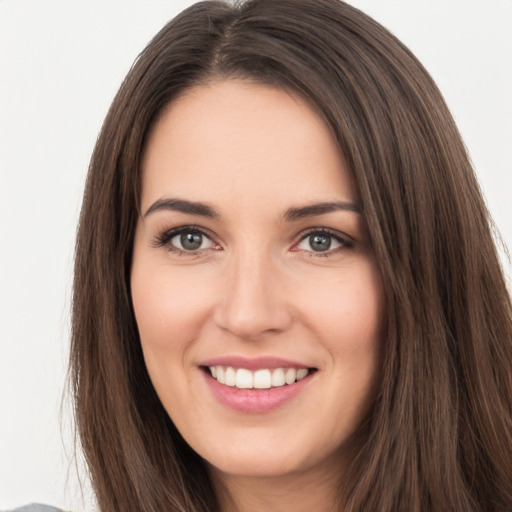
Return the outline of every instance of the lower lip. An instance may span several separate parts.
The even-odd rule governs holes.
[[[292,384],[268,389],[239,389],[221,384],[207,373],[203,371],[204,376],[209,387],[213,394],[220,403],[234,410],[239,412],[256,414],[269,412],[282,406],[292,400],[304,390],[308,385],[313,375],[313,372],[301,380]]]

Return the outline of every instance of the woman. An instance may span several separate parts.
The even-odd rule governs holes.
[[[254,0],[235,7],[219,2],[197,3],[168,24],[139,57],[115,99],[103,127],[90,166],[77,241],[73,317],[72,368],[78,429],[101,511],[324,510],[365,511],[504,511],[512,508],[512,311],[489,225],[490,221],[460,137],[438,90],[424,69],[403,45],[367,16],[337,0]]]

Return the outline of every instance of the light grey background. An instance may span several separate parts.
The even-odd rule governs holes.
[[[95,507],[86,480],[82,497],[72,456],[71,425],[67,399],[60,408],[65,379],[69,329],[69,305],[74,234],[88,160],[107,108],[136,55],[167,20],[192,2],[184,0],[87,0],[0,0],[0,510],[36,500],[76,510],[87,510]],[[436,80],[451,107],[469,149],[490,208],[507,244],[512,247],[512,18],[512,0],[385,0],[350,0],[352,4],[376,18],[400,38],[416,53]]]

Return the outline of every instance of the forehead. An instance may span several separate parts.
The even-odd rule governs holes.
[[[321,200],[355,200],[353,184],[340,152],[327,126],[313,110],[297,96],[270,86],[241,81],[229,80],[191,88],[167,106],[151,131],[142,163],[142,209],[163,196],[182,197],[195,200],[206,200],[215,204],[242,202],[247,206],[280,202],[303,202]]]

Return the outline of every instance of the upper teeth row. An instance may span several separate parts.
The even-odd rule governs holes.
[[[248,369],[218,366],[210,366],[209,369],[213,378],[215,378],[219,383],[242,389],[267,389],[273,387],[278,387],[293,383],[302,379],[308,375],[309,370],[305,368],[298,369],[292,368],[262,369],[253,372]]]

